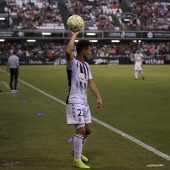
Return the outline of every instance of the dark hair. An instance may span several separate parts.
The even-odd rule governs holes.
[[[78,53],[84,50],[85,48],[85,50],[88,49],[89,46],[92,46],[92,43],[88,40],[79,40],[76,45],[76,47],[77,53]]]
[[[12,54],[17,55],[17,49],[14,49],[12,52]]]

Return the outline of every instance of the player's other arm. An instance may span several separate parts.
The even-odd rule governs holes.
[[[90,89],[95,96],[96,96],[97,100],[97,106],[95,107],[100,108],[102,109],[102,103],[103,105],[101,97],[98,90],[96,85],[94,81],[92,80],[94,79],[92,79],[88,81],[88,84]]]
[[[19,72],[19,56],[17,59],[17,68]]]
[[[142,67],[144,60],[143,59],[143,55],[141,55],[141,67]]]
[[[73,57],[74,43],[76,38],[79,32],[75,32],[75,33],[71,31],[70,30],[71,34],[71,38],[67,46],[66,47],[66,59],[68,60],[72,60],[74,56]]]
[[[9,69],[10,71],[9,64],[9,60],[8,58],[7,65],[7,74],[9,74]]]
[[[136,53],[134,56],[134,66],[136,63]]]

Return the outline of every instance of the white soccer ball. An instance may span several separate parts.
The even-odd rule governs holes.
[[[82,29],[84,24],[84,20],[78,15],[73,15],[69,17],[67,21],[67,23],[68,27],[71,31],[76,32]]]

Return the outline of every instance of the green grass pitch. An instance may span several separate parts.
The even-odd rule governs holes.
[[[71,170],[78,169],[72,166],[72,157],[70,153],[73,148],[73,143],[68,142],[68,139],[74,136],[74,128],[71,126],[67,126],[66,121],[65,105],[64,105],[19,81],[18,84],[18,94],[12,94],[4,84],[9,84],[9,76],[2,71],[6,71],[6,66],[1,66],[0,71],[0,88],[3,92],[0,95],[0,170]],[[96,100],[92,93],[88,90],[89,103],[93,117],[133,137],[163,153],[169,158],[170,152],[170,65],[144,65],[143,69],[146,79],[142,80],[141,75],[136,82],[134,79],[133,65],[94,66],[91,67],[93,78],[97,85],[103,100],[103,111],[96,108]],[[83,152],[89,159],[88,165],[94,170],[170,170],[170,161],[150,151],[94,121],[92,122],[92,133],[84,147]],[[65,102],[68,93],[66,67],[64,66],[20,66],[19,79],[39,89],[48,94]],[[149,167],[146,165],[162,165],[162,167]],[[44,112],[45,116],[38,116],[39,112]],[[23,103],[24,100],[28,100],[28,103]]]

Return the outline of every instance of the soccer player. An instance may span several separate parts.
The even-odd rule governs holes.
[[[135,55],[134,66],[135,76],[135,80],[139,79],[138,78],[138,73],[139,71],[141,75],[143,80],[145,79],[144,74],[142,70],[143,58],[143,54],[139,52],[141,51],[137,50]]]
[[[19,73],[18,69],[19,71],[19,58],[16,54],[16,53],[15,49],[9,58],[8,57],[7,68],[7,72],[8,74],[10,70],[10,90],[14,92],[17,91],[18,74]],[[14,80],[14,87],[13,84],[13,78]]]
[[[79,31],[74,33],[75,32],[70,31],[71,33],[71,38],[66,48],[67,71],[68,80],[69,92],[66,102],[66,106],[67,122],[68,125],[73,125],[75,126],[75,130],[76,132],[74,136],[74,148],[73,155],[74,153],[73,165],[79,168],[91,168],[83,162],[88,162],[88,158],[83,155],[82,154],[82,150],[83,146],[91,132],[91,114],[87,98],[87,87],[89,87],[93,94],[96,96],[97,100],[96,107],[102,109],[102,100],[94,81],[92,77],[89,65],[89,64],[85,61],[89,59],[91,54],[92,54],[92,45],[90,41],[86,40],[79,40],[76,46],[77,55],[75,57],[73,53],[74,47],[74,43],[76,38],[79,33]]]

